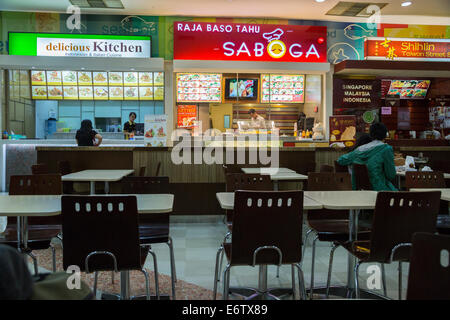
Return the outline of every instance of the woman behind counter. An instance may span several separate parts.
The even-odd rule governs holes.
[[[137,116],[135,112],[130,112],[129,117],[129,121],[128,121],[124,124],[123,131],[125,133],[135,133],[136,129],[136,123],[134,122]]]
[[[93,129],[91,120],[84,120],[81,122],[81,126],[79,130],[77,130],[76,137],[76,139],[78,146],[98,146],[101,144],[102,140],[102,136],[99,134],[94,130]]]

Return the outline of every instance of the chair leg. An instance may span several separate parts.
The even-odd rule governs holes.
[[[149,277],[148,272],[144,269],[141,270],[141,271],[144,275],[145,276],[146,292],[146,296],[147,300],[150,300],[150,296],[149,283]]]
[[[51,245],[50,247],[52,251],[52,267],[54,274],[56,271],[56,249]]]
[[[97,291],[98,274],[98,271],[95,271],[94,274],[94,283],[93,292],[95,297],[96,297]]]
[[[115,277],[114,279],[115,275],[113,270],[111,273],[111,283],[114,284],[114,283]]]
[[[381,264],[382,277],[383,291],[384,296],[388,297],[387,296],[387,292],[386,279],[385,267],[384,264]]]
[[[152,255],[154,263],[154,267],[155,281],[155,288],[157,300],[160,300],[159,289],[158,271],[157,265],[157,261],[156,254],[151,250],[149,250],[149,253]]]
[[[38,275],[38,265],[37,258],[31,253],[33,252],[28,252],[26,253],[33,261],[34,271],[35,275]]]
[[[219,281],[220,276],[219,263],[219,257],[223,250],[223,246],[221,246],[218,250],[216,256],[216,260],[214,278],[214,283],[213,296],[213,300],[216,300],[217,294],[217,284]],[[221,264],[221,259],[220,262]]]
[[[307,239],[308,241],[309,236],[313,231],[313,229],[311,229],[307,231],[305,237],[303,244],[302,260],[301,263],[303,263],[303,260],[306,249],[307,243]]]
[[[277,266],[277,272],[276,277],[279,278],[279,276],[280,266]]]
[[[398,299],[401,300],[402,298],[402,263],[403,262],[399,261],[398,266]]]
[[[230,274],[230,270],[231,268],[229,264],[228,264],[225,269],[223,273],[223,300],[228,300],[229,296],[229,292]]]
[[[359,286],[359,282],[358,278],[359,274],[359,268],[361,263],[359,260],[358,262],[355,266],[354,270],[355,284],[355,295],[356,299],[359,299],[360,297]]]
[[[298,271],[299,283],[299,287],[300,299],[302,300],[306,300],[307,298],[306,290],[305,285],[304,277],[302,269],[300,264],[296,264],[295,266],[297,267]]]
[[[311,273],[310,292],[310,300],[314,299],[313,298],[314,280],[314,271],[315,261],[315,257],[316,241],[318,240],[318,236],[316,236],[313,242],[312,249],[312,256]]]
[[[293,263],[291,266],[291,275],[292,287],[293,299],[296,300],[296,296],[295,279],[295,266]]]
[[[219,275],[221,274],[222,270],[223,260],[224,254],[224,250],[222,250],[220,258],[219,268],[218,275]],[[220,281],[220,276],[219,276],[218,281],[219,283]]]
[[[173,240],[169,235],[169,240],[168,244],[170,252],[171,266],[171,272],[173,269],[173,276],[172,274],[175,284],[177,281],[176,271],[175,262],[174,253],[173,244]]]
[[[171,279],[172,293],[172,297],[174,301],[176,299],[175,288],[175,284],[177,280],[176,277],[175,261],[174,254],[173,245],[173,241],[171,237],[169,237],[168,245],[169,247],[170,255],[171,275]]]
[[[335,250],[340,246],[337,244],[333,244],[333,246],[330,253],[329,267],[328,272],[326,290],[326,299],[330,298],[329,297],[329,293],[331,280],[332,269],[334,254]]]

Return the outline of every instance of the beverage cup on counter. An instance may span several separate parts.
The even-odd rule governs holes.
[[[410,133],[410,138],[412,139],[416,139],[416,131],[412,131],[408,132]]]

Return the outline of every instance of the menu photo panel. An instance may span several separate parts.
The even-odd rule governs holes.
[[[123,75],[123,85],[126,86],[138,86],[138,73],[136,72],[124,72]]]
[[[110,86],[109,89],[109,99],[112,100],[123,100],[124,98],[124,88],[120,86]]]
[[[31,73],[31,81],[33,86],[37,85],[37,86],[41,85],[45,85],[47,84],[46,79],[46,72],[44,71],[36,71],[32,70]]]
[[[153,73],[151,72],[139,72],[139,86],[153,86]]]
[[[160,101],[164,100],[164,87],[154,87],[154,100],[156,100]]]
[[[47,99],[47,86],[32,86],[32,99]]]
[[[222,98],[222,74],[200,73],[177,73],[177,102],[221,102]]]
[[[78,85],[77,76],[77,72],[75,71],[62,71],[62,81],[64,86],[74,86]]]
[[[125,87],[124,90],[124,100],[138,100],[139,98],[138,87]]]
[[[154,72],[153,75],[153,85],[156,86],[164,86],[164,72]]]
[[[267,75],[261,75],[262,83],[262,102],[281,103],[304,103],[304,75],[273,74]]]
[[[93,82],[92,77],[92,72],[88,71],[79,71],[78,74],[78,85],[81,86],[92,86]]]
[[[108,81],[110,86],[123,86],[123,72],[108,72]]]
[[[48,99],[51,100],[62,100],[63,98],[63,87],[61,86],[48,86]]]
[[[47,85],[56,86],[61,86],[62,84],[62,72],[60,71],[46,71],[47,83]]]
[[[108,77],[107,72],[93,72],[93,85],[96,86],[107,86],[108,84]],[[95,89],[94,90],[95,92]]]
[[[81,86],[78,88],[79,94],[79,99],[82,100],[93,100],[94,96],[93,95],[93,87],[91,86]]]
[[[63,89],[63,94],[64,100],[77,100],[79,99],[78,94],[78,87],[76,86],[64,86]]]
[[[109,91],[107,86],[94,86],[93,88],[94,96],[94,100],[108,100],[108,97]]]
[[[142,100],[153,100],[154,87],[148,86],[150,87],[139,87],[139,99]]]

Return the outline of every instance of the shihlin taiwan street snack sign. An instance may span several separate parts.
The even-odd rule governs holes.
[[[251,61],[295,62],[327,63],[327,28],[323,26],[282,25],[223,23],[174,22],[174,59],[189,60],[218,60]]]
[[[450,62],[450,39],[425,39],[403,38],[393,38],[369,37],[365,39],[365,59],[369,60],[418,61],[431,61]]]
[[[9,32],[9,55],[41,56],[83,57],[125,58],[150,58],[151,46],[150,36],[126,36],[104,35],[74,34],[29,33],[21,33]]]

